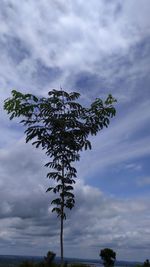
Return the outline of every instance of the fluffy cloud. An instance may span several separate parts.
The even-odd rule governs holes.
[[[25,78],[27,87],[33,89],[35,85],[44,88],[49,84],[57,86],[63,85],[68,87],[68,80],[66,81],[68,74],[75,74],[85,70],[91,73],[96,73],[96,68],[97,64],[104,69],[104,58],[109,58],[113,55],[121,54],[122,55],[126,54],[133,45],[148,35],[147,29],[148,19],[149,2],[146,3],[146,9],[141,6],[141,1],[132,4],[128,1],[123,4],[119,1],[104,2],[95,0],[86,4],[82,1],[76,1],[75,3],[71,1],[53,1],[51,4],[49,1],[29,2],[24,2],[21,6],[15,1],[8,0],[3,2],[1,12],[2,23],[1,30],[1,47],[3,47],[3,52],[2,59],[5,63],[1,69],[2,73],[2,82],[6,88],[10,84],[9,77],[11,77],[11,85],[22,87],[23,76]],[[47,84],[39,84],[35,77],[38,76],[38,68],[41,68],[41,75]],[[100,73],[101,69],[99,66],[97,72]],[[138,16],[133,16],[133,12],[138,14]],[[118,66],[118,59],[114,64]],[[9,73],[6,78],[6,72]],[[50,75],[47,75],[48,70]],[[63,75],[60,74],[63,70]],[[57,75],[54,74],[58,71]]]
[[[26,254],[44,254],[49,249],[55,250],[59,255],[59,223],[54,214],[50,213],[50,206],[51,196],[45,192],[49,182],[46,178],[46,169],[42,168],[46,159],[42,153],[32,149],[30,145],[24,145],[23,128],[16,122],[9,123],[7,117],[2,108],[3,100],[9,96],[11,89],[15,88],[24,92],[29,91],[36,94],[45,95],[49,89],[62,87],[68,90],[76,90],[82,93],[81,101],[86,105],[94,98],[99,96],[104,97],[111,92],[118,100],[116,117],[108,130],[103,130],[99,136],[91,139],[93,144],[93,151],[88,153],[83,152],[80,164],[77,164],[80,181],[76,185],[76,207],[68,216],[65,226],[65,236],[66,256],[72,256],[85,257],[85,252],[92,258],[97,257],[100,249],[105,246],[110,246],[117,250],[121,259],[137,259],[137,254],[143,260],[148,257],[149,236],[149,204],[148,195],[127,197],[124,199],[117,195],[110,196],[92,185],[87,185],[88,177],[95,176],[94,180],[99,181],[99,173],[104,174],[106,170],[110,170],[109,176],[113,168],[137,172],[137,166],[142,166],[138,171],[143,173],[140,177],[149,177],[149,173],[145,173],[143,166],[150,153],[149,142],[149,84],[150,22],[149,18],[150,4],[149,0],[105,1],[92,0],[87,3],[83,1],[63,1],[33,0],[20,3],[15,0],[2,0],[0,14],[1,25],[0,32],[1,66],[0,64],[1,110],[0,171],[1,175],[0,184],[1,191],[0,224],[1,253]],[[143,189],[143,184],[149,184],[149,178],[136,180],[138,187]],[[133,174],[134,183],[137,174]],[[142,161],[136,164],[137,159]]]

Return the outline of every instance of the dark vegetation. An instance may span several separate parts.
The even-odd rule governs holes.
[[[42,261],[38,262],[30,261],[25,261],[20,264],[19,267],[55,267],[59,266],[55,263],[54,262],[54,261],[56,254],[51,251],[48,251],[47,254]]]
[[[112,250],[108,248],[105,249],[100,251],[102,251],[101,257],[103,261],[103,264],[101,264],[105,267],[114,267],[116,259],[116,253]],[[47,261],[44,257],[44,261],[43,261],[36,263],[32,261],[26,261],[20,264],[18,267],[60,267],[60,263],[53,262],[53,260]],[[90,263],[83,263],[77,262],[71,263],[73,262],[68,263],[67,261],[64,261],[64,267],[94,267],[97,265]],[[150,267],[150,263],[148,259],[142,264],[129,264],[128,262],[128,265],[124,263],[124,265],[118,262],[116,265],[117,266],[121,267],[125,266],[140,267]]]
[[[44,257],[36,257],[18,256],[0,256],[0,267],[60,267],[61,263],[61,261],[59,258],[55,259],[56,254],[51,251],[48,251],[47,255]],[[78,259],[76,263],[73,259],[65,259],[64,264],[63,266],[65,267],[69,266],[70,267],[90,267],[90,265],[89,264],[81,263]]]
[[[50,251],[49,251],[46,256],[47,257],[37,257],[17,256],[0,256],[0,267],[49,267],[60,267],[61,262],[59,258],[55,258],[55,256],[51,256],[56,254]],[[75,259],[65,258],[64,261],[64,267],[91,267],[102,266],[104,263],[98,260],[92,260],[88,259],[88,260],[79,259]],[[135,262],[119,261],[115,260],[115,266],[122,267],[150,267],[150,263],[148,259],[142,264],[142,263]]]
[[[108,248],[104,248],[106,249],[102,249],[100,252],[100,256],[103,262],[104,267],[113,267],[116,259],[116,251],[115,253],[112,249]]]
[[[139,264],[135,266],[137,267],[150,267],[150,263],[149,259],[148,260],[147,258],[143,264]]]

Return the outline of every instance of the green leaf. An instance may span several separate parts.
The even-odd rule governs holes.
[[[45,191],[48,192],[54,189],[54,187],[50,187]]]
[[[58,198],[53,200],[52,199],[51,204],[57,205],[61,205],[61,198]]]

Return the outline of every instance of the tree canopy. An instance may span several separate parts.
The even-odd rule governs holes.
[[[106,248],[100,251],[100,257],[101,257],[103,261],[104,267],[113,267],[116,259],[116,252],[115,252],[111,249],[110,248]]]
[[[66,208],[72,209],[75,203],[75,197],[73,193],[73,184],[75,183],[75,179],[77,175],[77,171],[73,164],[75,161],[79,161],[80,157],[80,152],[84,149],[91,149],[91,143],[89,139],[89,135],[95,135],[105,127],[108,127],[111,118],[115,115],[116,111],[113,104],[116,101],[110,94],[104,102],[99,97],[88,107],[83,107],[78,101],[80,94],[76,92],[69,93],[62,90],[54,90],[54,89],[48,93],[48,97],[39,97],[32,94],[24,94],[15,90],[12,91],[12,97],[5,100],[4,104],[4,108],[10,116],[11,120],[16,117],[21,117],[20,123],[24,125],[25,127],[26,142],[32,141],[32,143],[36,148],[41,147],[49,158],[50,159],[45,166],[51,170],[47,173],[47,177],[54,180],[50,187],[47,190],[47,192],[51,191],[58,196],[52,200],[52,212],[56,212],[61,219],[61,232],[60,236],[61,246],[61,256],[63,262],[63,220],[67,218],[65,212]]]

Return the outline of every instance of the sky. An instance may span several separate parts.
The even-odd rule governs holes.
[[[19,124],[18,120],[10,121],[8,116],[3,109],[3,100],[11,96],[11,90],[15,89],[24,93],[46,96],[49,91],[54,88],[59,90],[61,86],[67,92],[78,91],[81,95],[81,103],[87,105],[97,97],[105,99],[110,92],[117,100],[116,107],[117,112],[109,127],[90,139],[92,143],[92,151],[82,152],[80,161],[76,165],[78,176],[75,187],[76,205],[72,211],[67,211],[67,217],[64,228],[64,236],[65,256],[70,257],[99,259],[99,253],[102,248],[109,247],[116,251],[118,260],[136,260],[143,261],[150,256],[150,169],[149,165],[150,149],[150,24],[149,16],[150,12],[150,0],[93,0],[89,1],[77,0],[28,0],[20,2],[19,0],[0,0],[0,19],[0,113],[0,204],[0,254],[23,255],[45,255],[49,249],[60,255],[59,242],[59,233],[60,223],[56,215],[51,213],[51,202],[53,195],[45,192],[50,183],[46,176],[47,170],[43,167],[46,160],[43,151],[33,148],[31,144],[25,144],[24,128]]]

